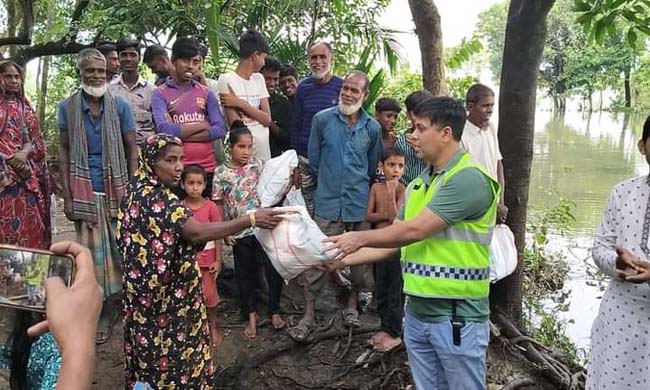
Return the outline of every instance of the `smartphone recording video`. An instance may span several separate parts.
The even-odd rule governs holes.
[[[0,245],[0,306],[10,307],[27,310],[45,312],[45,296],[44,281],[51,276],[59,276],[69,287],[73,277],[73,258],[66,256],[56,255],[50,252],[31,249]]]

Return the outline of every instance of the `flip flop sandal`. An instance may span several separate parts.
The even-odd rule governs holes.
[[[298,323],[295,327],[289,328],[287,331],[289,335],[292,339],[296,341],[301,342],[305,341],[311,333],[315,327],[315,322],[309,322],[303,318]]]
[[[351,308],[347,308],[342,311],[342,315],[344,320],[344,324],[349,327],[359,327],[360,325],[359,314],[357,310]]]

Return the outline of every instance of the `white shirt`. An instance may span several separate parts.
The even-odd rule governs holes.
[[[484,166],[488,173],[496,180],[498,180],[497,169],[498,161],[502,160],[502,156],[499,147],[497,135],[497,131],[493,124],[490,122],[487,128],[482,130],[467,119],[463,132],[460,144],[461,148],[470,154],[475,162]]]
[[[594,262],[603,273],[611,278],[601,301],[598,315],[592,326],[591,341],[591,350],[586,390],[613,390],[646,389],[650,383],[650,355],[648,345],[650,345],[650,285],[646,283],[638,284],[622,281],[616,274],[617,245],[626,249],[636,256],[646,260],[650,259],[650,177],[641,176],[617,184],[608,198],[602,220],[595,238],[592,253]]]
[[[224,74],[220,76],[217,82],[217,88],[220,93],[230,93],[229,85],[239,98],[248,102],[248,104],[255,108],[260,108],[261,100],[269,97],[264,78],[260,73],[253,73],[248,80],[243,78],[233,71]],[[240,113],[242,120],[252,133],[253,137],[253,155],[264,162],[271,158],[269,139],[269,129],[261,124],[257,121],[247,116],[243,112]]]

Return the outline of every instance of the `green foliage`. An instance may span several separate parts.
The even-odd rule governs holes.
[[[650,54],[645,54],[638,59],[637,66],[634,70],[631,76],[632,94],[634,98],[634,106],[635,110],[646,112],[650,107]]]
[[[613,25],[601,31],[608,33],[599,38],[603,45],[594,44],[584,29],[576,20],[577,15],[573,0],[558,0],[547,17],[547,33],[542,61],[540,67],[540,85],[545,87],[549,96],[561,100],[573,95],[578,95],[589,98],[594,91],[610,88],[618,91],[622,86],[623,72],[630,68],[639,49],[644,46],[641,42],[637,42],[638,49],[634,50],[629,48],[625,37]],[[497,79],[500,75],[501,62],[507,17],[507,2],[496,4],[479,15],[478,29],[490,52],[489,57],[490,68]]]
[[[469,39],[463,38],[460,43],[456,46],[445,50],[445,56],[447,75],[446,82],[450,96],[456,99],[464,100],[467,91],[471,85],[479,82],[478,72],[478,66],[475,70],[465,69],[469,65],[475,65],[481,62],[476,60],[478,55],[483,52],[483,45],[478,35],[474,35]]]
[[[576,205],[573,201],[560,197],[557,204],[547,209],[535,213],[530,217],[527,230],[529,235],[528,244],[524,251],[524,304],[526,308],[523,320],[530,337],[544,345],[552,347],[555,352],[563,357],[564,362],[575,368],[584,363],[584,357],[580,355],[575,345],[566,334],[566,328],[568,321],[558,319],[558,313],[567,311],[569,307],[567,300],[569,293],[563,290],[564,282],[568,272],[568,265],[565,255],[560,252],[553,251],[549,248],[550,234],[557,234],[563,235],[575,222],[573,211]]]
[[[576,206],[574,202],[564,198],[560,198],[558,204],[541,212],[535,213],[529,218],[527,230],[530,238],[523,254],[524,268],[524,289],[527,293],[526,300],[536,300],[549,293],[554,292],[562,288],[564,279],[568,271],[568,267],[565,256],[559,252],[553,252],[549,247],[549,235],[551,231],[562,235],[575,221],[573,211]]]
[[[558,319],[558,313],[567,310],[560,305],[557,305],[549,309],[544,307],[540,302],[527,306],[528,311],[524,313],[523,323],[526,328],[530,337],[543,345],[551,347],[554,356],[561,356],[560,360],[568,365],[570,369],[577,369],[584,366],[586,362],[586,355],[583,351],[579,351],[576,346],[566,333],[567,323],[573,323],[573,320],[562,320]]]
[[[576,20],[583,28],[585,32],[589,33],[589,38],[600,44],[604,44],[606,35],[613,36],[618,33],[624,32],[626,44],[633,48],[637,48],[637,43],[639,43],[638,34],[650,35],[650,1],[644,0],[574,0],[573,10],[578,14]]]
[[[501,74],[501,67],[504,48],[506,27],[508,8],[509,1],[505,1],[495,4],[483,12],[479,14],[477,26],[478,35],[483,39],[486,44],[489,53],[488,60],[493,77],[494,82],[499,83]]]
[[[483,46],[478,35],[473,35],[470,39],[462,38],[461,42],[458,46],[448,49],[445,54],[446,67],[450,70],[458,70],[466,63],[471,60],[473,56],[480,53],[483,49]]]

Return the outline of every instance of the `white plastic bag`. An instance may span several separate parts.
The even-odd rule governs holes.
[[[492,283],[501,280],[514,272],[517,266],[517,252],[513,233],[507,225],[503,224],[497,224],[494,229],[490,249],[490,279]]]
[[[304,206],[292,206],[290,207],[279,207],[275,209],[287,212],[280,223],[272,230],[255,228],[254,232],[257,239],[265,251],[274,267],[285,281],[289,281],[308,269],[322,262],[333,259],[337,255],[334,251],[323,254],[324,245],[323,241],[326,237],[311,218]]]
[[[262,207],[270,207],[279,203],[285,194],[291,182],[291,176],[293,171],[298,165],[298,157],[295,150],[287,150],[281,155],[266,161],[258,182],[257,189],[259,199]]]
[[[287,194],[283,203],[283,206],[302,206],[306,207],[306,205],[301,189],[292,188]]]

